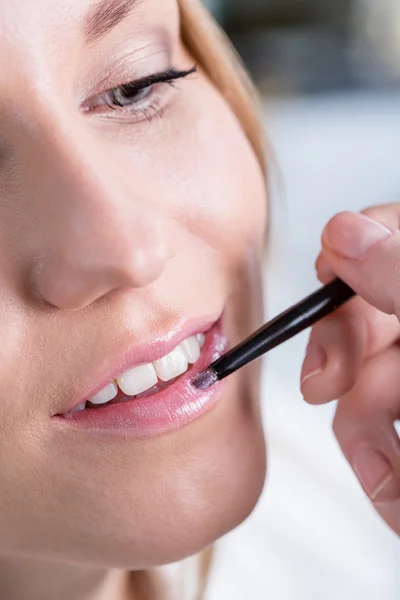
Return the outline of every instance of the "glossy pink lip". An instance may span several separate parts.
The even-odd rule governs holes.
[[[227,339],[223,334],[219,323],[213,326],[207,333],[205,342],[200,359],[183,375],[178,378],[163,390],[144,398],[128,399],[101,407],[68,414],[59,414],[54,417],[60,424],[71,426],[78,429],[117,434],[127,434],[136,437],[150,437],[166,433],[183,427],[212,409],[216,403],[221,391],[222,384],[217,384],[205,391],[199,391],[192,386],[191,381],[194,375],[204,369],[226,351],[228,346]]]
[[[161,358],[169,353],[185,339],[190,336],[200,333],[205,333],[221,319],[221,313],[218,318],[182,322],[169,329],[169,334],[153,338],[138,347],[137,340],[132,340],[130,345],[124,347],[122,351],[115,357],[106,359],[103,364],[98,366],[97,372],[93,374],[84,382],[80,382],[79,389],[68,402],[57,408],[57,415],[66,413],[92,397],[123,373],[139,365],[149,363]]]

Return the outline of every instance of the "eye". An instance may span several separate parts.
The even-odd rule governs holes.
[[[146,99],[151,95],[154,88],[154,83],[138,90],[130,84],[126,84],[112,89],[112,90],[105,92],[106,103],[110,108],[114,109],[118,107],[122,108],[131,106],[140,102]]]
[[[155,94],[156,89],[160,88],[160,84],[167,84],[172,85],[175,80],[182,79],[197,71],[195,66],[188,70],[179,70],[171,68],[163,72],[153,74],[110,89],[91,98],[82,105],[82,109],[86,112],[97,112],[101,109],[112,109],[113,111],[132,112],[143,110],[151,105],[151,99]]]

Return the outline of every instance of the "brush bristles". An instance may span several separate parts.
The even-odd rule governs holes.
[[[198,389],[203,391],[207,389],[217,382],[218,378],[215,372],[210,368],[209,368],[195,376],[192,381],[192,385]]]

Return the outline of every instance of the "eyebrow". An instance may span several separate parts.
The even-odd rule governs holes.
[[[132,12],[134,6],[138,4],[140,0],[102,0],[91,7],[84,18],[84,29],[86,44],[90,45],[97,42],[104,37]]]

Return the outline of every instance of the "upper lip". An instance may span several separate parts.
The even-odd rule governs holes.
[[[194,335],[207,332],[219,319],[220,314],[217,318],[204,318],[190,321],[184,320],[169,328],[169,331],[143,341],[144,336],[140,335],[131,336],[126,345],[113,355],[107,355],[102,364],[83,381],[79,385],[77,391],[55,414],[62,414],[71,410],[97,393],[123,373],[141,364],[149,363],[161,358],[173,350],[180,343],[188,337]],[[141,343],[136,342],[140,339]]]

